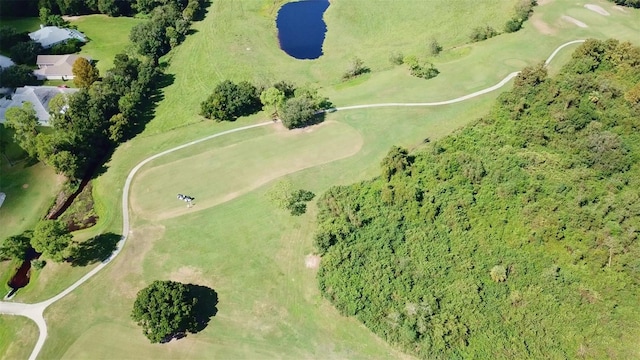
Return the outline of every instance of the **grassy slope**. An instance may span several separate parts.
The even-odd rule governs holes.
[[[25,162],[23,161],[11,167],[3,160],[2,165],[2,175],[0,179],[0,191],[6,193],[6,198],[0,210],[0,240],[9,236],[18,234],[25,230],[32,228],[45,213],[61,184],[61,178],[55,175],[54,171],[40,163],[25,167]]]
[[[98,61],[96,66],[100,71],[102,75],[109,69],[113,67],[113,60],[116,54],[124,51],[129,43],[129,35],[131,28],[143,20],[131,18],[123,17],[112,18],[105,15],[98,14],[80,17],[72,21],[72,24],[77,26],[78,30],[86,34],[90,41],[82,47],[80,54],[87,55]]]
[[[222,77],[272,80],[286,78],[298,82],[319,81],[336,104],[349,104],[353,101],[372,102],[379,98],[386,101],[395,95],[399,99],[420,87],[420,100],[437,100],[429,96],[456,96],[493,84],[511,70],[494,60],[500,60],[498,53],[509,38],[514,38],[506,49],[514,61],[508,61],[514,69],[524,64],[538,61],[565,40],[588,36],[606,37],[612,35],[632,40],[637,32],[638,13],[624,14],[612,13],[608,26],[601,25],[580,29],[561,23],[565,28],[554,35],[541,35],[529,25],[522,33],[504,36],[470,48],[454,49],[441,58],[454,60],[450,71],[433,80],[443,81],[444,88],[404,76],[402,69],[374,73],[365,81],[354,84],[336,84],[336,80],[347,64],[343,60],[326,58],[315,62],[297,62],[287,58],[275,47],[272,22],[251,14],[260,6],[246,2],[216,2],[211,8],[209,18],[195,26],[199,33],[189,38],[172,57],[172,65],[168,71],[176,74],[175,83],[165,91],[166,98],[157,111],[158,116],[140,137],[121,147],[114,156],[108,172],[100,178],[96,189],[103,212],[104,221],[98,228],[119,230],[119,202],[120,187],[129,168],[148,155],[193,138],[259,120],[260,116],[240,120],[234,124],[219,124],[201,123],[164,134],[166,129],[201,121],[197,115],[199,102]],[[390,144],[412,145],[422,137],[444,135],[487,109],[488,100],[474,109],[466,104],[461,108],[370,110],[331,115],[330,119],[344,121],[360,130],[365,135],[365,144],[358,156],[295,174],[293,180],[318,192],[332,183],[349,183],[373,174],[377,163]],[[62,354],[70,347],[68,355],[78,354],[86,343],[86,338],[72,346],[72,342],[90,327],[102,325],[107,334],[134,340],[136,346],[142,346],[144,341],[126,317],[130,303],[119,301],[116,295],[105,296],[102,283],[109,282],[119,289],[128,288],[128,300],[133,298],[132,292],[148,281],[172,270],[168,267],[161,272],[150,259],[135,274],[147,273],[146,281],[140,280],[141,275],[119,275],[111,268],[53,308],[48,315],[51,326],[50,338],[45,350],[47,355]],[[552,25],[568,7],[582,8],[580,3],[554,2],[538,9]],[[246,341],[239,332],[226,345],[248,353],[263,343]],[[294,263],[305,253],[311,250],[309,236],[298,239],[307,247],[290,256]],[[239,203],[248,206],[256,202],[250,199],[259,196],[252,193],[220,208]],[[286,231],[295,231],[295,224],[279,218],[285,224],[271,224]],[[179,237],[158,235],[159,242],[178,243]],[[59,314],[70,313],[72,308],[86,309],[63,321]],[[132,252],[145,242],[133,240],[128,246]],[[119,324],[128,329],[127,336],[121,336],[118,327],[108,324]],[[223,218],[220,223],[235,226],[238,220]],[[249,136],[243,133],[220,141],[225,142]],[[315,279],[306,275],[311,284],[309,290],[315,293]],[[230,237],[228,242],[247,241],[242,236]],[[231,270],[220,274],[231,278],[239,272]],[[326,16],[330,27],[333,20],[330,9]],[[398,121],[412,120],[401,127],[394,126]],[[485,54],[485,61],[474,60],[480,54]],[[190,340],[177,347],[192,347]],[[212,330],[216,318],[202,336]],[[458,80],[467,80],[464,85],[456,86]],[[326,44],[326,50],[332,45],[330,36]],[[300,278],[305,272],[293,272]],[[283,239],[282,247],[290,245]],[[217,207],[207,211],[217,213]],[[611,4],[596,2],[604,7]],[[526,40],[528,47],[520,46]],[[336,167],[331,173],[326,169]],[[416,123],[425,127],[416,128]],[[341,325],[344,319],[337,318]]]
[[[155,133],[198,121],[199,104],[221,79],[247,79],[259,83],[270,83],[284,79],[300,84],[311,83],[324,87],[338,83],[341,75],[349,65],[351,57],[358,55],[375,71],[389,66],[387,50],[371,50],[387,44],[383,49],[404,49],[405,45],[394,45],[397,36],[409,39],[410,47],[421,47],[424,42],[411,36],[411,28],[424,24],[422,19],[434,18],[446,10],[444,4],[439,12],[424,6],[416,6],[417,2],[401,2],[394,4],[394,11],[383,11],[385,2],[337,1],[326,10],[325,17],[329,30],[325,44],[325,55],[315,61],[301,61],[291,58],[278,48],[274,17],[261,0],[246,1],[214,1],[204,22],[193,24],[197,34],[188,38],[170,58],[172,63],[167,72],[177,74],[174,84],[165,90],[166,98],[158,108],[156,119],[148,126],[147,133]],[[479,12],[488,14],[501,12],[505,7],[510,8],[515,1],[482,1]],[[412,25],[400,30],[380,29],[373,37],[369,30],[377,21],[397,24],[404,23]],[[484,18],[476,17],[463,27],[470,33],[472,27],[484,24]],[[358,12],[364,7],[377,11],[377,15]],[[463,37],[449,40],[459,44],[467,40]],[[415,12],[419,17],[405,18],[406,13]],[[371,44],[368,39],[376,37],[381,43]],[[349,18],[340,17],[343,11],[350,13]],[[342,39],[341,34],[352,33],[348,39]],[[449,2],[437,1],[442,4]]]

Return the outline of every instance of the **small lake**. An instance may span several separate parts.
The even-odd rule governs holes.
[[[322,47],[327,29],[326,25],[323,19],[323,14],[329,6],[329,0],[303,0],[301,1],[288,3],[282,6],[278,13],[276,20],[280,48],[289,55],[297,59],[316,59],[323,55]]]

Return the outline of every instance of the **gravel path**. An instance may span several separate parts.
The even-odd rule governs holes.
[[[214,138],[245,130],[269,125],[274,123],[271,121],[233,129],[205,137],[170,149],[149,157],[137,164],[130,172],[125,182],[122,197],[122,210],[123,216],[122,237],[112,255],[59,294],[45,301],[34,304],[30,304],[0,301],[0,314],[17,315],[28,317],[36,323],[39,329],[39,337],[29,359],[35,360],[44,345],[47,335],[47,327],[43,315],[45,309],[74,290],[96,274],[112,261],[122,250],[130,232],[129,207],[128,202],[130,187],[136,173],[146,164],[162,156]],[[384,103],[338,107],[334,109],[340,111],[366,108],[393,107],[438,106],[456,103],[476,97],[498,89],[517,76],[518,72],[512,72],[497,84],[488,88],[454,99],[440,102],[420,103]],[[559,46],[549,57],[545,62],[545,65],[549,63],[563,47],[584,42],[584,40],[575,40]]]

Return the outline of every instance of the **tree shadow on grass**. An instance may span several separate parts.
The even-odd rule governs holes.
[[[103,261],[109,257],[117,247],[117,243],[121,240],[122,236],[114,233],[108,232],[110,233],[101,234],[81,243],[76,244],[72,251],[69,261],[73,266],[85,266],[96,262]]]
[[[211,318],[217,314],[218,295],[216,291],[208,287],[200,285],[188,284],[187,286],[191,296],[198,300],[194,308],[195,320],[195,325],[189,332],[195,333],[199,332],[206,328]]]
[[[162,344],[168,343],[174,340],[178,340],[186,337],[188,333],[198,333],[206,328],[211,318],[215,316],[217,313],[218,296],[216,291],[208,287],[194,284],[187,284],[186,286],[189,292],[189,297],[196,300],[196,303],[194,307],[194,315],[193,322],[185,329],[178,330],[177,332],[166,337],[159,342]]]

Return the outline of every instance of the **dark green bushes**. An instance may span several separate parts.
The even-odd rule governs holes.
[[[430,63],[426,63],[422,62],[415,56],[408,56],[404,58],[404,62],[408,67],[410,71],[411,75],[415,76],[420,78],[429,79],[436,77],[440,72]]]
[[[246,81],[242,81],[237,84],[231,81],[227,80],[218,84],[211,95],[201,104],[201,115],[209,119],[214,119],[218,121],[232,121],[241,116],[246,116],[255,113],[261,109],[261,104],[258,92],[255,86]]]
[[[628,336],[637,328],[640,284],[640,200],[637,189],[640,185],[640,110],[634,96],[622,96],[632,91],[640,74],[640,52],[628,43],[591,40],[581,46],[558,76],[549,78],[542,64],[524,70],[515,81],[513,90],[501,95],[491,113],[454,135],[432,143],[414,154],[395,146],[382,162],[381,177],[349,186],[333,187],[318,198],[318,227],[313,241],[323,258],[318,277],[320,291],[341,313],[358,318],[373,332],[420,358],[571,358],[581,353],[594,357],[632,357],[637,340]],[[592,328],[593,321],[607,321],[607,328]]]
[[[472,42],[476,42],[485,40],[495,36],[499,33],[493,28],[489,26],[484,26],[486,27],[477,27],[473,29],[470,38]]]

